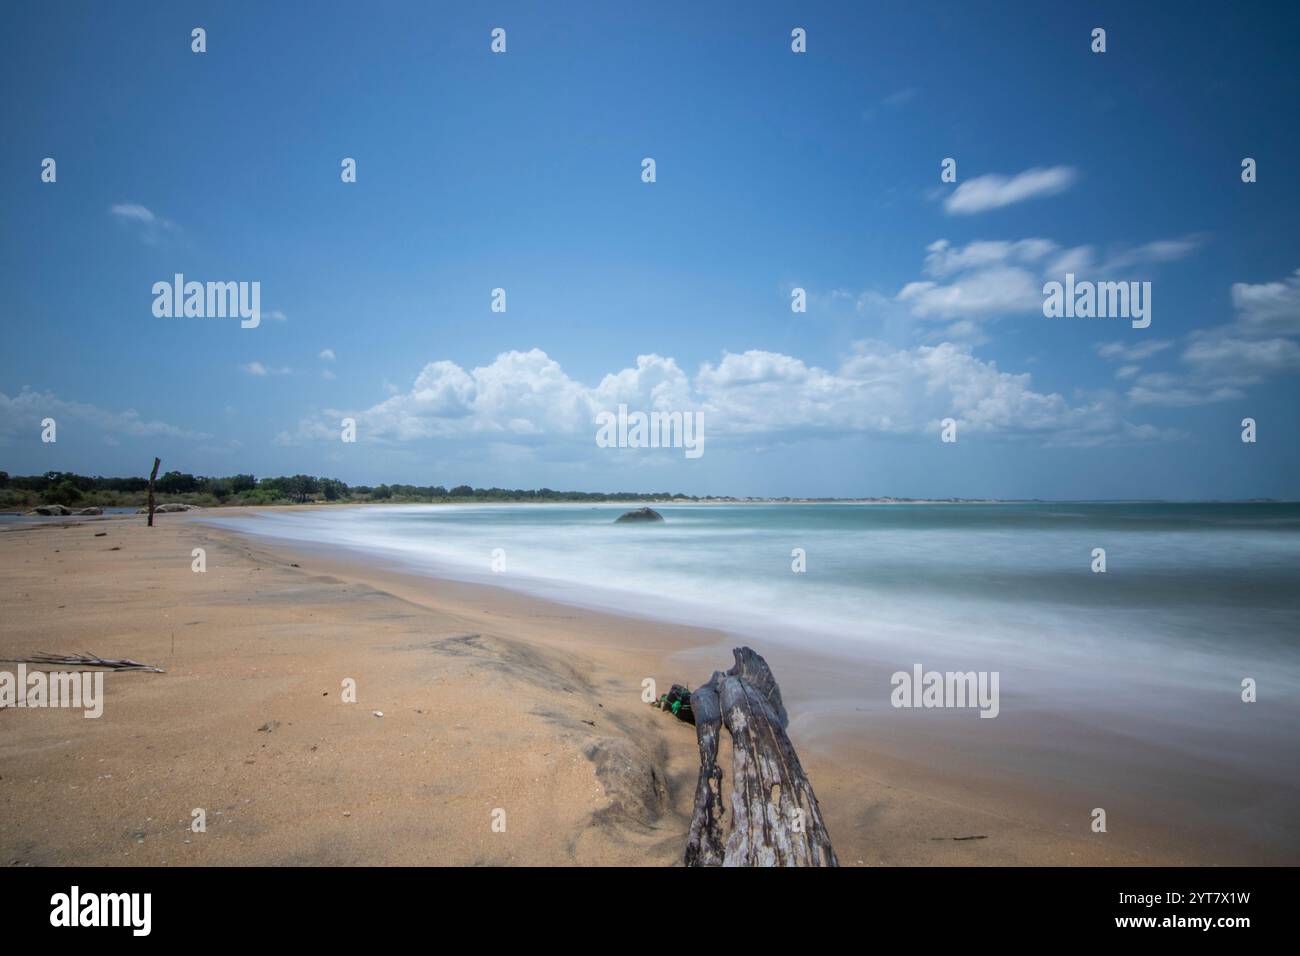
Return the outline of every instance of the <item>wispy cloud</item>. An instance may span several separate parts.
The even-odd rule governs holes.
[[[132,225],[139,230],[142,239],[151,244],[158,242],[165,234],[177,230],[175,224],[168,220],[159,216],[145,206],[135,203],[119,203],[110,206],[109,212],[118,221]]]
[[[1237,338],[1227,334],[1209,334],[1196,337],[1188,346],[1182,357],[1204,380],[1230,382],[1240,384],[1254,384],[1276,375],[1300,372],[1300,346],[1292,339],[1279,337],[1257,340]]]
[[[1130,363],[1142,361],[1171,347],[1174,343],[1170,340],[1151,339],[1133,343],[1119,341],[1103,343],[1096,346],[1097,353],[1102,358]]]
[[[1009,314],[1038,312],[1043,306],[1043,281],[1061,279],[1067,271],[1081,277],[1117,277],[1137,263],[1165,263],[1192,253],[1201,244],[1199,237],[1159,240],[1125,250],[1098,264],[1092,246],[1065,247],[1043,237],[1014,240],[975,240],[964,246],[954,246],[944,238],[928,245],[922,271],[928,278],[907,283],[894,298],[916,317],[927,319],[983,319]]]
[[[1148,374],[1137,377],[1127,396],[1132,404],[1189,407],[1214,403],[1242,397],[1245,389],[1282,376],[1300,374],[1300,281],[1300,269],[1281,281],[1232,284],[1231,295],[1235,312],[1234,321],[1194,332],[1185,338],[1180,358],[1184,371]],[[1108,345],[1109,352],[1098,351],[1105,357],[1139,358],[1140,345],[1121,352]]]
[[[1235,283],[1232,288],[1232,301],[1237,314],[1236,325],[1239,330],[1248,334],[1269,334],[1300,335],[1300,268],[1283,280],[1259,284]]]
[[[152,224],[157,221],[157,217],[147,208],[139,204],[125,203],[123,204],[116,204],[110,207],[111,213],[123,219],[130,219]]]
[[[269,367],[259,361],[253,361],[240,366],[241,370],[251,375],[258,377],[266,377],[272,375],[288,375],[293,373],[291,367]]]
[[[918,95],[918,90],[913,87],[908,87],[894,92],[884,97],[882,101],[883,105],[896,108],[912,101]]]
[[[1272,377],[1300,372],[1300,268],[1283,280],[1256,284],[1236,283],[1232,286],[1232,300],[1235,311],[1234,322],[1192,334],[1182,356],[1199,385],[1252,385]]]
[[[193,431],[162,421],[143,419],[135,409],[115,411],[94,405],[63,400],[51,392],[41,392],[25,388],[12,397],[0,391],[0,442],[6,443],[25,432],[35,438],[39,433],[39,422],[46,417],[53,417],[59,425],[59,439],[61,444],[78,430],[69,431],[65,425],[84,426],[102,440],[112,443],[115,435],[135,437],[162,437],[200,439],[210,437],[204,433]]]
[[[1240,398],[1243,394],[1239,389],[1223,386],[1208,388],[1191,387],[1182,377],[1168,373],[1151,373],[1140,377],[1128,393],[1128,400],[1136,405],[1151,405],[1169,407],[1188,407],[1213,403]]]
[[[1077,178],[1077,171],[1068,165],[1046,168],[1034,168],[1009,177],[997,174],[987,174],[961,183],[943,203],[948,214],[973,214],[1000,208],[1031,199],[1057,194],[1069,188]]]
[[[1100,266],[1101,270],[1108,272],[1121,271],[1136,265],[1171,262],[1184,258],[1198,250],[1204,243],[1204,237],[1199,235],[1191,235],[1179,238],[1153,241],[1114,253]]]
[[[915,99],[919,93],[918,89],[914,87],[908,87],[897,90],[882,97],[876,102],[864,109],[862,113],[863,119],[869,121],[874,119],[882,112],[887,112],[897,111]]]

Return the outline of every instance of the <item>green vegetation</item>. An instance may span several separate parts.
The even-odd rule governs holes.
[[[556,502],[661,501],[669,499],[710,500],[681,494],[620,492],[614,493],[486,488],[402,485],[350,486],[336,479],[303,475],[257,478],[249,474],[215,477],[197,476],[171,470],[158,477],[156,484],[157,503],[180,502],[202,506],[313,503],[358,503],[372,501],[404,503],[453,502]],[[141,507],[147,502],[147,477],[107,478],[52,471],[40,476],[13,476],[0,470],[0,510],[9,511],[30,508],[43,503],[82,507]]]

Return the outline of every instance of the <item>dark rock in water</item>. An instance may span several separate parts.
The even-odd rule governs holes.
[[[643,507],[625,513],[616,519],[616,523],[631,522],[662,522],[664,519],[660,514],[648,507]]]
[[[67,516],[72,514],[71,510],[63,505],[55,504],[38,506],[32,511],[27,513],[30,515],[51,516]]]
[[[189,504],[172,502],[158,505],[155,508],[155,514],[173,513],[194,510],[195,506]],[[148,507],[137,509],[137,514],[148,514]]]

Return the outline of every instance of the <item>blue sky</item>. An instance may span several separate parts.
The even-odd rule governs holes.
[[[4,236],[0,265],[0,469],[141,475],[157,453],[168,468],[206,474],[319,472],[354,483],[403,482],[755,495],[860,495],[1095,498],[1300,497],[1295,417],[1300,353],[1300,191],[1290,163],[1300,153],[1297,7],[1278,4],[659,4],[643,9],[604,4],[379,4],[332,14],[270,4],[11,4],[1,42]],[[594,412],[617,405],[705,413],[706,454],[690,461],[677,449],[596,448]],[[1042,283],[1068,271],[1098,281],[1151,281],[1152,323],[1042,316]],[[152,285],[179,272],[196,281],[260,281],[263,322],[253,330],[228,319],[154,317]],[[357,418],[358,442],[339,442],[340,417]],[[1240,442],[1242,417],[1258,420],[1258,443]],[[40,419],[59,421],[58,442],[40,442]],[[958,420],[957,443],[939,441],[942,418]],[[340,182],[342,157],[357,159],[357,183]],[[807,29],[808,53],[790,51],[792,28]],[[206,28],[208,52],[191,53],[192,27]],[[791,288],[807,289],[808,312],[791,312]],[[957,183],[939,182],[943,158],[957,159]],[[492,28],[506,29],[507,53],[489,51]],[[1107,29],[1107,52],[1090,52],[1092,28]],[[43,158],[56,158],[57,183],[40,182]],[[1257,159],[1258,182],[1242,183],[1240,162]],[[642,158],[655,158],[657,182],[641,182]],[[489,310],[496,287],[506,289],[507,312]]]

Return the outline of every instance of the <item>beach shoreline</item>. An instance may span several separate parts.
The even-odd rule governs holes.
[[[162,516],[151,530],[139,516],[8,525],[0,540],[11,604],[0,627],[0,657],[82,649],[163,666],[167,674],[109,673],[103,719],[55,710],[0,713],[0,851],[6,864],[529,864],[670,865],[680,862],[698,765],[694,730],[641,702],[642,679],[696,684],[729,663],[734,639],[723,632],[572,607],[497,587],[414,575],[348,554],[259,539],[208,525],[200,513]],[[787,698],[793,740],[813,783],[840,860],[845,865],[1119,865],[1295,862],[1294,846],[1245,841],[1238,822],[1145,806],[1140,788],[1121,794],[1075,782],[1010,720],[1004,745],[1024,762],[1012,777],[964,751],[972,724],[905,722],[886,710],[852,722],[817,693],[835,678],[834,658],[756,646],[769,660]],[[1138,765],[1156,758],[1139,742],[1116,737],[1093,742]],[[1105,834],[1089,833],[1089,811],[1101,802],[1122,822]],[[1047,714],[1052,733],[1086,736],[1096,731]],[[206,811],[207,833],[190,831],[194,809]],[[357,703],[341,702],[342,683],[356,680]],[[205,548],[207,571],[190,570],[195,547]],[[495,810],[505,810],[506,832],[492,830]]]

